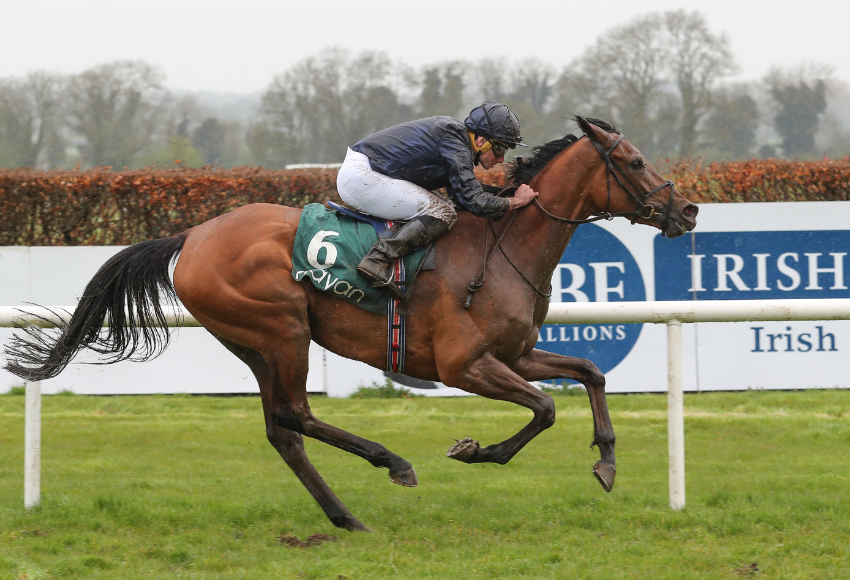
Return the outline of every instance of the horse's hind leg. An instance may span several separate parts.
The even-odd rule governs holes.
[[[585,386],[590,400],[594,424],[594,436],[592,445],[598,445],[602,459],[593,467],[593,473],[605,490],[610,492],[613,487],[616,473],[614,448],[615,444],[615,436],[609,415],[605,390],[605,377],[590,360],[560,355],[533,348],[530,353],[520,359],[513,369],[521,376],[528,381],[556,379],[570,379],[578,381]]]
[[[306,392],[306,381],[308,366],[309,331],[293,323],[281,326],[288,328],[286,336],[279,339],[272,353],[264,353],[272,377],[271,406],[271,420],[276,425],[313,438],[363,458],[376,467],[388,468],[391,482],[411,488],[419,484],[411,464],[379,444],[357,436],[319,420],[311,411]]]
[[[359,530],[368,531],[367,527],[351,514],[329,487],[308,459],[304,448],[302,435],[276,425],[272,421],[271,395],[273,390],[272,377],[267,364],[258,352],[219,338],[221,343],[250,367],[260,386],[264,412],[267,437],[272,445],[321,507],[334,525],[350,530]]]

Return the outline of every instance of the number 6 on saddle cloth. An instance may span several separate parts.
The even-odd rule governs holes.
[[[387,370],[396,373],[404,373],[404,335],[405,319],[403,302],[380,289],[375,288],[356,272],[357,264],[379,238],[389,236],[395,222],[375,217],[328,201],[329,209],[320,204],[308,204],[303,210],[294,241],[292,275],[296,282],[308,277],[316,289],[348,301],[368,311],[378,314],[388,314],[388,330]],[[393,283],[404,291],[407,298],[411,295],[416,275],[422,270],[434,269],[436,252],[432,251],[432,245],[418,249],[394,264]]]

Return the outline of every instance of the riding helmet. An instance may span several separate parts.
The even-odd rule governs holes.
[[[465,126],[472,132],[478,135],[507,144],[513,148],[517,145],[526,146],[522,141],[519,121],[507,105],[493,101],[486,101],[471,111],[465,121]]]

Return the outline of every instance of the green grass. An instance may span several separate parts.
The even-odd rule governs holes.
[[[259,399],[174,396],[122,397],[44,397],[42,506],[29,512],[22,508],[23,397],[0,395],[0,578],[198,578],[437,579],[546,578],[639,579],[742,578],[746,567],[757,562],[758,578],[850,579],[850,391],[690,394],[686,397],[687,509],[677,514],[667,507],[666,397],[649,395],[608,397],[618,441],[618,478],[613,492],[606,495],[589,473],[598,453],[589,449],[592,426],[586,398],[557,396],[558,421],[507,465],[464,465],[444,457],[453,439],[471,436],[488,445],[512,434],[530,418],[526,410],[477,398],[366,400],[310,399],[318,417],[381,443],[413,462],[421,482],[417,489],[390,485],[385,471],[327,445],[308,440],[308,454],[337,494],[374,533],[349,533],[333,527],[265,439]],[[304,549],[281,546],[276,537],[285,533],[303,539],[315,533],[334,534],[339,540]]]
[[[424,397],[424,395],[418,394],[414,391],[403,388],[397,388],[391,379],[387,378],[383,385],[373,381],[369,386],[363,385],[359,386],[355,392],[349,396],[353,399],[391,399]]]

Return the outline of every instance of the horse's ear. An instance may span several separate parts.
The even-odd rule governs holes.
[[[576,115],[575,120],[579,127],[586,136],[593,141],[601,143],[604,141],[604,131],[597,127],[580,116]]]

